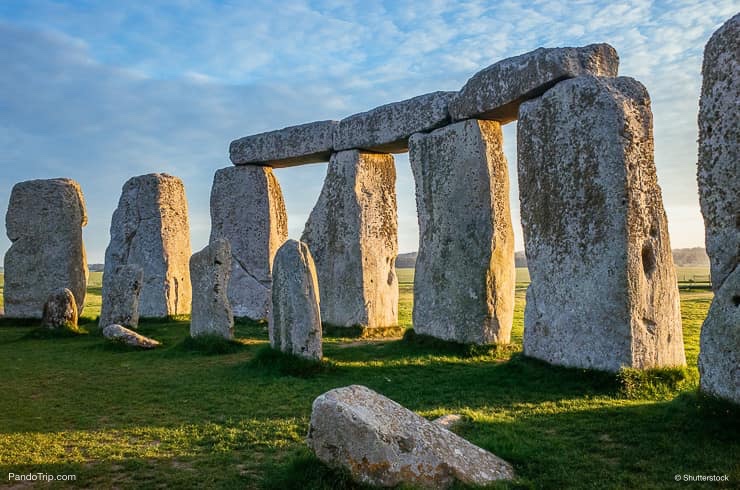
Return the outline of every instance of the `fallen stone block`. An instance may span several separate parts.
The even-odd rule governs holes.
[[[331,155],[333,146],[333,135],[338,121],[327,120],[309,123],[244,137],[230,142],[230,159],[234,165],[256,164],[279,168],[328,161]]]
[[[157,341],[139,334],[120,325],[114,324],[105,327],[102,331],[104,338],[130,346],[145,349],[151,349],[162,345]]]
[[[592,44],[584,47],[539,48],[531,52],[500,61],[478,72],[468,81],[450,103],[449,110],[453,120],[461,120],[471,118],[496,120],[504,124],[516,119],[519,106],[522,102],[537,97],[562,80],[588,74],[599,76],[617,77],[619,59],[616,50],[608,44]]]
[[[313,403],[307,443],[321,461],[330,466],[347,470],[355,480],[367,484],[388,487],[404,484],[424,488],[446,488],[457,482],[470,485],[487,485],[499,480],[514,479],[514,471],[510,464],[491,453],[473,444],[438,425],[421,417],[386,397],[363,386],[354,385],[329,391],[318,397]]]

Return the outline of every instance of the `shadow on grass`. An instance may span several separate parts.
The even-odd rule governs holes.
[[[203,335],[196,337],[192,337],[187,335],[183,341],[176,346],[173,350],[179,350],[207,355],[219,355],[236,353],[244,350],[246,346],[235,340],[230,340],[218,335]]]
[[[266,374],[289,376],[304,378],[310,378],[322,374],[329,374],[336,371],[336,366],[331,361],[325,360],[318,361],[302,358],[279,351],[274,349],[269,346],[262,346],[257,350],[255,356],[246,363],[240,367],[259,371]]]

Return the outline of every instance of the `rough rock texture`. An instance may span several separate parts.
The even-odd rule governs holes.
[[[724,24],[711,38],[705,48],[702,72],[703,80],[698,120],[699,126],[699,144],[698,181],[701,207],[705,225],[707,253],[710,257],[712,284],[715,291],[719,290],[727,276],[736,268],[740,254],[740,187],[738,180],[740,169],[740,60],[740,13]]]
[[[113,215],[110,230],[111,240],[106,250],[103,283],[103,297],[107,295],[110,288],[107,278],[111,277],[118,266],[130,264],[140,266],[144,272],[143,283],[139,303],[139,312],[142,317],[162,317],[191,313],[191,288],[188,262],[191,254],[188,210],[183,183],[179,178],[166,174],[148,174],[131,178],[124,184],[118,206]]]
[[[274,279],[272,293],[272,310],[269,323],[269,332],[270,342],[273,348],[304,358],[318,360],[322,359],[322,331],[320,309],[319,287],[315,265],[308,247],[305,243],[294,240],[288,240],[280,248],[276,254],[274,268]]]
[[[246,317],[256,320],[267,320],[271,298],[272,264],[276,251],[287,238],[287,216],[281,188],[271,168],[255,166],[233,166],[216,171],[210,197],[211,220],[210,242],[222,238],[229,240],[232,254],[232,268],[228,291],[229,300],[235,317]]]
[[[7,235],[12,244],[4,256],[4,299],[5,315],[9,318],[42,318],[44,305],[49,294],[61,288],[67,288],[73,293],[79,312],[84,308],[88,271],[81,229],[87,224],[85,202],[79,184],[71,179],[60,178],[44,180],[34,180],[17,183],[12,190],[6,216]]]
[[[449,414],[436,418],[432,422],[448,430],[450,430],[462,422],[462,416],[458,414]]]
[[[509,185],[507,163],[502,148],[503,141],[500,124],[492,121],[468,120],[435,131],[427,135],[417,134],[410,139],[410,160],[416,184],[416,199],[420,230],[420,244],[415,269],[413,323],[415,332],[451,341],[480,344],[509,342],[513,317],[515,273],[514,260],[514,241],[509,201]]]
[[[495,481],[514,478],[513,467],[503,460],[447,430],[419,416],[386,397],[363,386],[354,385],[329,391],[319,396],[313,403],[310,425],[307,442],[318,458],[328,465],[347,469],[354,479],[363,483],[381,486],[394,486],[402,483],[423,488],[445,488],[451,486],[456,480],[469,485],[484,485]]]
[[[106,278],[106,287],[103,294],[99,325],[100,329],[112,324],[118,324],[134,329],[138,326],[139,314],[139,301],[143,280],[143,271],[140,266],[131,264],[119,266],[110,271],[110,276]]]
[[[395,261],[398,249],[397,238],[397,209],[395,189],[395,167],[392,155],[349,151],[344,151],[332,155],[321,194],[307,222],[301,240],[308,245],[316,264],[321,295],[321,317],[323,322],[338,327],[351,326],[383,327],[397,325],[398,311],[398,285],[395,269]]]
[[[160,346],[159,342],[150,338],[141,335],[118,324],[112,324],[103,328],[102,334],[105,338],[131,346],[146,349],[150,349]]]
[[[700,386],[702,391],[740,404],[740,268],[736,267],[734,271],[726,279],[715,295],[701,331],[698,365],[700,374]]]
[[[350,116],[340,121],[335,131],[333,147],[335,151],[354,149],[361,149],[382,152],[402,153],[408,151],[408,140],[411,135],[420,132],[427,132],[445,125],[449,122],[448,104],[456,92],[433,92],[402,101],[384,105],[368,111]]]
[[[333,146],[333,134],[338,121],[327,120],[309,123],[244,137],[230,142],[230,158],[233,164],[237,165],[250,164],[261,164],[273,167],[287,167],[311,163],[324,162],[328,160],[331,154]]]
[[[619,60],[616,50],[608,44],[592,44],[584,47],[540,48],[528,53],[500,61],[476,73],[464,86],[458,94],[450,103],[449,110],[454,121],[474,117],[480,119],[491,119],[505,123],[516,119],[519,105],[524,101],[537,97],[561,80],[587,74],[612,77],[617,76]]]
[[[699,362],[701,389],[708,393],[740,404],[740,269],[737,264],[740,253],[740,187],[738,183],[739,168],[740,122],[738,115],[740,95],[740,13],[725,23],[711,38],[704,49],[703,80],[699,112],[699,146],[698,179],[701,207],[705,225],[707,252],[710,258],[712,284],[715,295],[701,332]]]
[[[518,164],[522,223],[531,284],[528,289],[525,312],[524,354],[560,365],[615,371],[624,366],[644,369],[685,364],[677,283],[668,234],[668,228],[653,158],[652,116],[648,92],[636,79],[585,76],[559,83],[538,99],[526,102],[520,107],[518,127]]]
[[[68,328],[66,329],[76,330],[78,321],[78,312],[75,299],[73,294],[68,288],[62,288],[50,294],[43,308],[42,326],[51,329]]]
[[[232,265],[232,256],[229,241],[225,239],[216,239],[202,250],[194,254],[190,260],[190,273],[192,284],[192,308],[190,330],[190,335],[194,337],[205,335],[218,335],[230,340],[234,338],[234,318],[227,294]]]

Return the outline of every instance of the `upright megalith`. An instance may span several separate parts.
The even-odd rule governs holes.
[[[616,50],[608,44],[593,44],[583,47],[542,48],[517,56],[502,60],[476,73],[450,102],[449,111],[454,121],[472,118],[496,120],[505,123],[516,119],[519,106],[524,101],[537,97],[561,80],[589,74],[599,76],[617,77],[619,58]]]
[[[203,249],[192,256],[190,260],[190,275],[192,283],[192,307],[190,333],[192,337],[207,335],[217,335],[229,340],[234,338],[234,317],[227,293],[232,266],[232,255],[229,241],[225,239],[216,239]]]
[[[376,327],[396,326],[398,319],[398,285],[395,269],[395,259],[398,251],[397,236],[397,209],[395,189],[395,167],[392,155],[351,150],[335,153],[331,158],[321,194],[307,221],[301,240],[307,244],[316,263],[321,297],[321,315],[323,322],[334,326],[345,327],[357,326]]]
[[[699,365],[701,390],[740,404],[740,269],[737,264],[740,253],[740,187],[737,180],[739,172],[740,120],[738,114],[738,101],[740,97],[740,13],[725,23],[711,38],[704,49],[703,81],[699,111],[699,145],[698,178],[700,201],[705,225],[706,247],[711,263],[711,278],[715,296],[701,331]]]
[[[68,288],[60,288],[50,294],[44,306],[42,320],[42,327],[50,329],[64,329],[74,331],[78,331],[78,311],[73,293]]]
[[[560,82],[541,97],[520,105],[518,127],[518,168],[522,224],[531,283],[527,291],[523,345],[525,354],[559,365],[615,371],[622,367],[647,368],[685,364],[677,283],[668,235],[668,228],[653,158],[652,116],[648,91],[635,79],[586,76]]]
[[[162,173],[133,177],[124,184],[118,206],[113,215],[110,230],[111,240],[106,250],[102,297],[108,295],[111,286],[106,278],[112,277],[116,268],[122,265],[132,264],[141,267],[144,273],[138,311],[142,317],[166,317],[191,312],[191,288],[188,262],[191,254],[188,210],[183,183],[179,178]]]
[[[509,200],[509,185],[507,163],[502,148],[503,139],[500,124],[492,121],[466,120],[437,130],[429,134],[416,134],[410,140],[410,160],[416,184],[416,199],[420,230],[420,240],[415,272],[413,322],[415,332],[451,341],[480,344],[509,342],[513,317],[515,272],[514,261],[514,242]]]
[[[68,288],[74,296],[77,307],[81,313],[84,306],[88,273],[85,250],[81,230],[87,223],[86,207],[80,185],[72,179],[61,178],[44,180],[34,180],[17,183],[12,190],[6,217],[7,236],[12,243],[4,258],[4,298],[5,316],[9,318],[42,318],[44,304],[51,293],[62,288]]]
[[[104,279],[106,286],[102,299],[101,311],[98,325],[101,329],[112,324],[117,324],[131,328],[137,328],[139,319],[139,302],[140,294],[143,283],[143,270],[139,265],[129,264],[112,268]]]
[[[210,242],[226,238],[231,244],[232,266],[228,288],[229,301],[236,317],[246,317],[256,320],[267,320],[271,298],[272,266],[275,253],[287,238],[287,215],[280,185],[269,167],[243,165],[220,169],[215,174],[210,198],[211,228]]]
[[[280,248],[276,254],[274,268],[274,279],[272,293],[272,309],[269,322],[269,333],[270,343],[273,348],[296,356],[319,361],[322,357],[322,333],[319,290],[318,280],[315,265],[308,247],[305,243],[294,240],[288,240]]]

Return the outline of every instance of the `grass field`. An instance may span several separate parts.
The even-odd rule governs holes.
[[[397,339],[365,341],[345,338],[325,338],[325,368],[302,376],[291,365],[257,363],[268,341],[265,325],[237,324],[238,343],[220,354],[184,342],[188,335],[188,322],[144,322],[139,330],[164,342],[161,349],[144,353],[110,346],[94,333],[72,338],[44,338],[33,335],[34,329],[2,323],[0,332],[0,485],[8,485],[7,473],[75,474],[75,486],[91,488],[355,488],[342,475],[327,469],[311,456],[304,443],[313,398],[332,388],[352,384],[365,384],[430,419],[448,413],[462,413],[466,421],[455,431],[514,464],[518,479],[502,488],[693,488],[690,483],[675,484],[675,475],[728,475],[730,482],[723,487],[736,489],[740,478],[740,409],[696,394],[699,328],[711,301],[710,291],[681,291],[686,350],[689,364],[687,370],[667,370],[641,375],[629,372],[619,376],[582,370],[557,368],[520,356],[524,287],[518,287],[512,349],[494,349],[472,352],[450,346],[425,344]],[[100,275],[93,275],[82,325],[93,332],[100,301]],[[402,325],[411,324],[412,271],[400,270]]]

